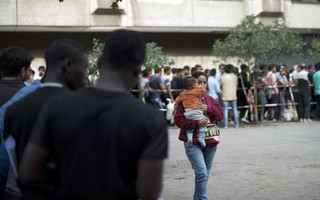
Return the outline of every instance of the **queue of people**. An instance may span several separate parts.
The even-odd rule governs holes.
[[[312,122],[311,116],[320,119],[319,110],[319,102],[316,106],[312,107],[310,102],[318,102],[319,85],[318,81],[319,63],[307,66],[304,62],[294,67],[289,73],[289,66],[283,65],[255,66],[251,71],[247,65],[243,64],[239,68],[229,64],[227,65],[221,64],[218,69],[206,69],[204,72],[208,78],[206,93],[220,102],[224,110],[224,117],[220,127],[227,128],[230,121],[236,128],[242,123],[249,123],[252,119],[249,104],[253,104],[254,94],[253,86],[257,87],[258,113],[259,120],[280,121],[289,121],[287,114],[288,112],[288,105],[291,105],[291,113],[296,111],[299,121],[308,123]],[[155,74],[151,77],[151,69],[145,69],[142,74],[148,74],[152,81],[146,84],[140,84],[142,86],[134,92],[144,91],[145,95],[140,97],[145,101],[153,104],[156,108],[161,109],[165,108],[168,96],[172,100],[166,91],[168,87],[161,79],[161,69],[155,69]],[[172,68],[171,89],[173,99],[176,99],[184,89],[182,80],[196,72],[203,71],[201,65],[196,65],[190,70],[189,65],[182,68]],[[167,80],[171,78],[166,72]],[[144,83],[146,83],[145,78],[140,80]],[[169,67],[167,67],[165,72],[169,71]],[[313,83],[315,86],[308,86]],[[311,114],[312,110],[316,111]]]

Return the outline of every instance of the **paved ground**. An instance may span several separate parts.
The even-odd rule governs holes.
[[[320,122],[315,122],[306,124],[295,122],[266,124],[262,126],[257,126],[221,129],[221,140],[213,164],[208,185],[208,199],[227,200],[314,200],[320,200]],[[177,139],[178,135],[179,129],[175,128],[169,128],[170,146],[169,158],[165,164],[165,170],[163,183],[164,187],[161,197],[166,200],[181,200],[192,199],[194,187],[194,174],[188,161],[181,142]]]

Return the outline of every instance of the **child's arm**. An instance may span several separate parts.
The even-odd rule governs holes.
[[[206,90],[203,86],[199,86],[198,88],[193,89],[190,91],[188,92],[191,94],[193,94],[197,96],[197,97],[201,97],[206,91]]]

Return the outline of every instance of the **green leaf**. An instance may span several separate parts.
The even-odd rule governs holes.
[[[111,6],[112,9],[118,9],[119,7],[117,2],[113,2]]]

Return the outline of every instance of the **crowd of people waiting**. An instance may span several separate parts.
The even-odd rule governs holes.
[[[238,127],[241,121],[245,122],[250,120],[247,107],[237,107],[247,105],[252,99],[252,86],[257,86],[258,104],[271,104],[266,114],[262,108],[261,116],[273,121],[283,118],[287,101],[298,102],[298,114],[301,122],[312,122],[310,115],[311,109],[310,102],[313,97],[317,103],[316,118],[320,118],[320,63],[313,65],[300,64],[287,74],[288,67],[284,65],[261,66],[250,72],[249,67],[241,64],[240,69],[230,64],[219,66],[219,72],[215,69],[205,70],[199,65],[192,67],[186,66],[182,69],[169,68],[155,69],[152,76],[150,69],[144,69],[140,75],[145,56],[145,42],[138,32],[126,30],[116,30],[109,37],[105,44],[102,55],[99,59],[100,67],[100,75],[98,79],[94,73],[86,77],[86,69],[88,65],[88,55],[86,49],[80,44],[70,39],[59,39],[50,43],[45,52],[46,67],[39,67],[39,77],[35,77],[30,67],[33,57],[25,50],[19,47],[9,47],[0,53],[0,181],[0,199],[10,200],[79,199],[158,199],[162,185],[163,162],[168,156],[168,142],[167,125],[161,111],[170,103],[175,103],[174,117],[176,124],[180,129],[179,140],[183,141],[186,154],[195,173],[194,199],[207,199],[206,188],[212,164],[217,147],[219,130],[215,128],[217,122],[222,121],[221,127],[229,127],[229,105],[232,111],[234,125]],[[154,106],[144,104],[129,96],[130,89],[132,95]],[[314,84],[314,89],[310,88],[310,83]],[[280,111],[276,106],[281,105]]]
[[[297,114],[297,119],[301,122],[312,122],[312,116],[320,121],[320,63],[306,65],[306,63],[301,63],[290,68],[285,65],[260,65],[250,69],[247,65],[243,64],[238,68],[230,64],[225,65],[223,64],[219,65],[218,72],[215,68],[204,70],[199,64],[193,67],[185,66],[182,68],[175,68],[165,67],[162,74],[162,69],[155,69],[153,75],[151,69],[144,69],[139,82],[132,91],[133,96],[153,105],[158,109],[163,109],[170,101],[173,102],[183,90],[183,79],[191,75],[196,72],[203,71],[208,78],[208,85],[205,93],[219,101],[223,107],[225,115],[220,127],[228,127],[228,121],[237,127],[242,123],[250,123],[252,120],[250,110],[248,104],[254,100],[254,93],[253,86],[256,86],[259,115],[258,113],[259,120],[282,121],[288,121],[293,118],[292,114]],[[311,102],[316,102],[316,106],[312,106]],[[291,113],[291,117],[287,115],[287,111]],[[290,104],[291,111],[287,109]],[[233,116],[233,121],[230,117]],[[231,106],[231,112],[229,111]]]

